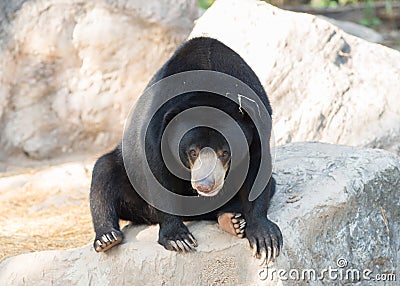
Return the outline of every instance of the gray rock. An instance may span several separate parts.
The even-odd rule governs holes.
[[[13,0],[0,2],[0,55],[2,62],[0,69],[0,160],[10,160],[15,155],[24,155],[36,159],[51,158],[72,152],[90,153],[110,147],[120,139],[124,121],[132,105],[153,74],[177,47],[188,35],[198,14],[196,2],[187,0],[170,1],[108,0],[86,1],[32,0]]]
[[[400,116],[400,53],[395,50],[349,35],[337,27],[315,16],[282,10],[262,2],[234,0],[219,0],[197,21],[191,37],[205,35],[219,39],[240,54],[256,72],[269,95],[274,113],[274,128],[276,144],[280,145],[291,142],[302,141],[320,141],[337,144],[381,147],[399,154]]]
[[[337,269],[339,276],[347,270],[358,270],[371,269],[370,277],[380,274],[399,273],[400,221],[400,158],[386,151],[317,143],[295,143],[276,148],[275,176],[278,183],[277,191],[271,205],[270,216],[281,228],[284,238],[283,254],[268,269],[258,266],[258,261],[252,257],[247,241],[235,238],[224,232],[213,222],[202,222],[190,223],[189,227],[199,242],[198,252],[186,255],[167,251],[156,243],[158,227],[130,227],[125,230],[126,242],[104,254],[95,253],[91,246],[63,251],[47,251],[21,255],[7,259],[0,266],[0,285],[7,285],[226,285],[291,285],[306,284],[304,280],[297,281],[289,280],[278,281],[278,271],[283,278],[304,273],[305,277],[314,270],[319,274],[325,269]],[[329,285],[346,283],[345,279],[330,279],[326,272],[325,281],[310,279],[310,285]],[[357,285],[370,285],[371,281],[362,281]],[[382,282],[377,283],[373,285],[386,285]],[[279,272],[282,268],[287,274]]]
[[[363,39],[370,42],[377,43],[382,43],[384,39],[382,35],[372,29],[369,28],[356,23],[342,20],[339,20],[319,15],[318,17],[324,20],[329,22],[338,27],[344,31],[349,34]]]

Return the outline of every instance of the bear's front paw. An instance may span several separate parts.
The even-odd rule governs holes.
[[[93,246],[96,252],[104,252],[108,250],[118,244],[122,242],[123,238],[123,233],[120,231],[113,228],[106,232],[100,234],[96,236]]]
[[[282,235],[280,230],[278,226],[274,223],[266,218],[260,218],[248,223],[246,229],[246,236],[248,240],[253,251],[253,255],[261,260],[261,265],[268,265],[270,261],[274,260],[279,256],[283,241]]]
[[[166,227],[160,228],[159,238],[158,243],[162,245],[165,249],[173,251],[182,252],[191,252],[197,250],[195,249],[198,245],[196,240],[185,225],[182,222],[182,225],[178,227]]]

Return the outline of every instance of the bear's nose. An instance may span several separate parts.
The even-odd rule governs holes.
[[[207,192],[211,191],[212,187],[213,186],[201,184],[198,184],[196,187],[196,188],[198,191]]]
[[[195,187],[198,191],[206,193],[212,191],[214,186],[214,181],[210,178],[207,178],[200,180],[195,183]]]

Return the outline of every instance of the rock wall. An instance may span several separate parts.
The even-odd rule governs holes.
[[[195,1],[182,0],[174,1],[106,0],[85,1],[45,0],[14,0],[1,2],[0,20],[2,24],[0,28],[0,56],[2,60],[0,67],[0,160],[10,159],[11,156],[23,154],[34,159],[52,158],[70,152],[90,153],[112,147],[121,137],[124,121],[134,101],[140,94],[150,78],[175,49],[188,35],[198,14],[198,9]]]
[[[132,105],[150,78],[189,33],[199,12],[195,1],[179,0],[172,4],[168,1],[110,0],[83,1],[43,0],[15,0],[1,2],[0,54],[2,61],[0,69],[0,160],[13,160],[20,155],[36,159],[52,158],[71,153],[90,153],[111,148],[120,138],[124,121]],[[218,0],[197,22],[191,36],[208,35],[219,39],[242,55],[257,73],[270,96],[274,112],[274,128],[277,145],[289,142],[311,140],[360,146],[379,147],[400,154],[400,100],[398,96],[400,85],[400,53],[377,44],[373,44],[349,35],[325,21],[314,16],[281,10],[263,2],[234,0]]]
[[[400,56],[399,52],[377,44],[370,43],[345,33],[335,26],[315,16],[282,10],[262,2],[235,0],[218,0],[197,22],[191,37],[206,35],[219,39],[240,54],[256,72],[269,95],[274,113],[273,117],[274,123],[275,140],[278,145],[298,141],[318,141],[357,146],[379,147],[400,154]]]
[[[400,215],[400,158],[386,151],[317,143],[296,143],[278,147],[276,151],[275,176],[278,184],[276,193],[271,203],[270,218],[280,226],[284,237],[283,253],[269,269],[258,267],[258,260],[252,257],[248,242],[234,237],[223,231],[213,222],[190,222],[189,227],[199,243],[198,251],[189,255],[166,251],[157,242],[158,227],[129,227],[124,230],[126,237],[125,242],[106,253],[96,253],[91,246],[63,251],[47,251],[21,255],[7,259],[0,266],[0,285],[7,285],[214,285],[291,285],[306,284],[308,279],[293,280],[286,274],[280,282],[277,273],[282,269],[288,272],[295,268],[301,275],[303,270],[312,269],[318,274],[330,267],[343,274],[347,270],[358,270],[362,278],[364,268],[370,270],[369,278],[373,279],[378,274],[399,274],[400,257],[398,251],[400,244],[400,223],[398,219]],[[309,285],[357,282],[352,278],[331,280],[326,272],[324,281],[308,276]],[[360,285],[370,285],[371,281],[363,280]]]

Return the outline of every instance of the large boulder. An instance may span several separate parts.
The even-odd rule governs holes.
[[[286,282],[295,285],[306,282],[308,277],[311,285],[345,283],[345,279],[336,279],[327,272],[324,281],[316,279],[312,270],[319,274],[326,269],[336,269],[338,273],[350,273],[346,282],[354,282],[358,271],[360,276],[373,279],[377,274],[385,274],[386,279],[393,279],[392,273],[399,273],[400,258],[398,254],[400,226],[399,218],[400,214],[400,158],[386,151],[317,143],[294,143],[277,148],[274,172],[278,185],[270,210],[270,218],[278,223],[284,236],[284,247],[281,256],[268,269],[258,266],[258,261],[252,257],[246,239],[240,240],[224,232],[213,222],[190,222],[189,227],[200,243],[196,253],[186,255],[167,251],[156,242],[158,227],[127,227],[125,242],[106,253],[96,253],[91,246],[63,251],[49,251],[25,254],[7,259],[0,266],[0,285],[198,285],[282,285],[278,275]],[[370,285],[371,281],[365,281],[360,285]],[[298,272],[300,281],[295,280]]]
[[[367,42],[361,39],[347,34],[335,26],[315,16],[282,10],[260,1],[226,0],[218,0],[197,22],[190,37],[206,35],[219,39],[237,52],[247,61],[257,74],[269,94],[273,111],[275,139],[278,145],[296,141],[319,141],[357,146],[365,146],[383,148],[400,154],[400,53],[396,51],[380,45]]]
[[[172,2],[165,0],[152,0],[148,1],[130,0],[65,1],[61,0],[14,0],[0,2],[0,56],[2,60],[0,67],[0,160],[7,160],[16,155],[23,155],[36,159],[50,158],[68,152],[92,153],[97,150],[103,150],[115,144],[121,136],[124,121],[135,99],[141,92],[152,75],[187,36],[194,25],[193,20],[197,17],[198,9],[195,1],[181,0]]]

